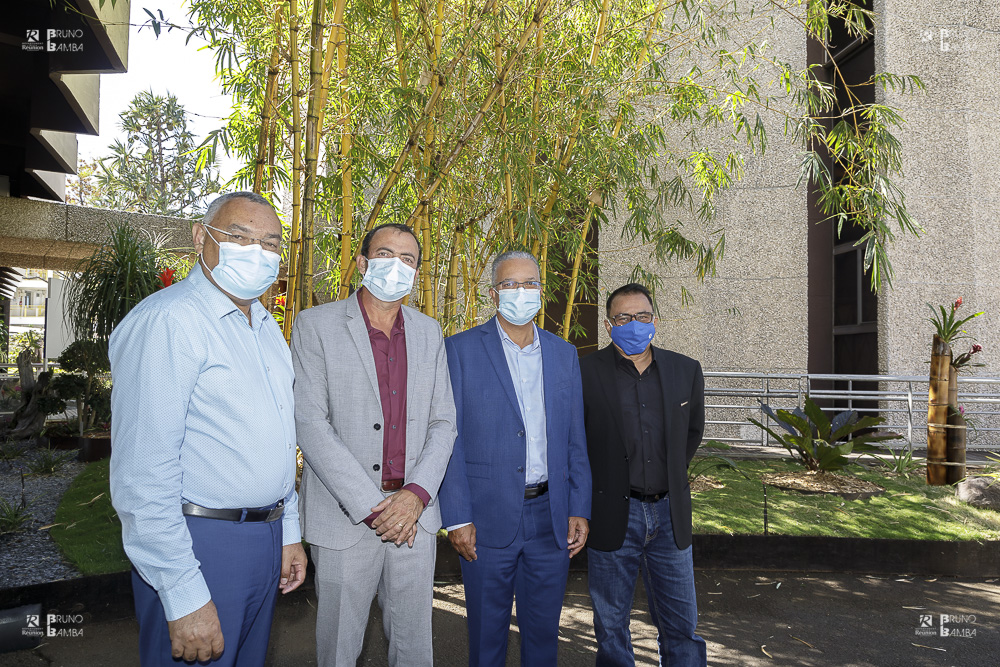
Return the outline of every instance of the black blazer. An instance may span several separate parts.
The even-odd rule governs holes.
[[[630,484],[621,406],[615,369],[616,350],[610,345],[580,360],[583,387],[586,434],[593,484],[592,518],[587,546],[604,551],[618,550],[623,544],[628,518]],[[669,486],[668,492],[675,543],[679,549],[687,548],[692,542],[691,502],[687,468],[702,439],[705,419],[703,373],[699,362],[683,355],[653,346],[653,352],[661,380],[665,405],[664,410]]]

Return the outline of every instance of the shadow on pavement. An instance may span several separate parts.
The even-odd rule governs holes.
[[[699,633],[708,641],[710,665],[741,667],[792,665],[804,667],[916,667],[936,665],[991,666],[1000,663],[1000,640],[996,623],[1000,607],[1000,583],[995,579],[701,570],[696,572],[700,614]],[[35,650],[0,655],[0,666],[109,667],[137,664],[137,626],[130,608],[123,606],[98,622],[85,620],[81,637],[53,638]],[[315,665],[315,594],[310,586],[280,600],[272,632],[268,664],[277,667]],[[559,665],[567,667],[593,665],[596,652],[586,574],[571,572],[561,624]],[[463,592],[459,582],[441,582],[435,589],[434,632],[435,662],[446,667],[468,664]],[[638,665],[657,665],[655,630],[650,626],[644,590],[637,588],[631,627]],[[373,604],[359,665],[377,667],[388,665],[378,605]],[[508,665],[520,664],[516,616],[510,627]],[[930,615],[931,628],[920,628],[921,616]],[[941,635],[942,614],[953,617],[943,620],[949,636]]]

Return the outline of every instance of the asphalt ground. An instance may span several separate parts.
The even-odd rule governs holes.
[[[989,666],[1000,665],[1000,636],[997,622],[1000,615],[1000,579],[709,570],[696,571],[700,615],[699,632],[708,642],[709,664],[742,667],[781,665],[850,667]],[[75,610],[83,615],[79,636],[50,638],[36,649],[0,655],[0,665],[14,667],[113,667],[137,664],[137,624],[130,609],[123,607],[101,615],[102,621],[89,621],[86,609]],[[315,595],[308,581],[302,590],[280,599],[272,631],[268,665],[295,667],[315,665]],[[585,573],[571,573],[563,609],[559,666],[594,665],[596,649]],[[443,582],[436,587],[434,609],[435,663],[448,667],[467,664],[467,643],[461,583]],[[631,627],[638,665],[657,665],[655,631],[650,624],[642,584],[637,587]],[[388,665],[378,605],[373,604],[360,665],[375,667]],[[511,622],[508,665],[520,664],[516,616]],[[942,615],[949,616],[943,621],[949,636],[941,635]]]

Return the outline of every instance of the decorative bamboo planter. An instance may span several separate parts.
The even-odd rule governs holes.
[[[929,381],[927,444],[927,484],[932,485],[944,485],[948,483],[947,464],[948,428],[949,408],[949,380],[953,372],[951,367],[952,353],[950,346],[935,334],[933,338]]]

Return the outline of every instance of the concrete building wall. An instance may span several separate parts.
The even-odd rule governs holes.
[[[995,118],[1000,104],[1000,88],[995,81],[1000,62],[1000,4],[989,0],[876,0],[875,7],[883,22],[876,36],[876,71],[917,74],[928,87],[925,93],[912,96],[889,92],[882,100],[900,109],[907,122],[899,134],[902,144],[905,174],[901,181],[912,217],[926,232],[922,239],[903,238],[891,247],[890,256],[896,275],[893,288],[884,290],[879,297],[879,360],[882,373],[927,375],[933,326],[925,319],[931,314],[924,303],[947,304],[962,296],[965,303],[959,313],[987,312],[968,326],[968,332],[986,347],[981,359],[988,366],[972,370],[975,375],[1000,376],[1000,228],[1000,187],[995,162],[1000,152],[1000,125]]]
[[[658,265],[652,259],[652,249],[621,238],[621,228],[628,211],[619,209],[618,220],[602,229],[599,241],[600,271],[600,315],[602,323],[607,292],[629,281],[631,269],[637,262],[664,279],[657,298],[660,320],[655,344],[700,359],[706,371],[806,372],[808,351],[807,197],[805,187],[795,188],[799,171],[799,148],[783,137],[783,123],[775,116],[761,115],[767,124],[769,144],[764,158],[748,157],[745,178],[719,199],[717,220],[705,227],[689,221],[682,231],[695,239],[708,238],[711,232],[723,226],[727,236],[725,257],[719,264],[717,275],[700,284],[692,273],[693,263]],[[777,17],[776,30],[765,29],[774,55],[798,68],[806,64],[806,39],[800,25],[787,17]],[[685,307],[681,304],[681,286],[689,291],[693,301]],[[599,331],[601,347],[610,342],[602,324]],[[759,80],[764,87],[775,76],[763,72]]]

